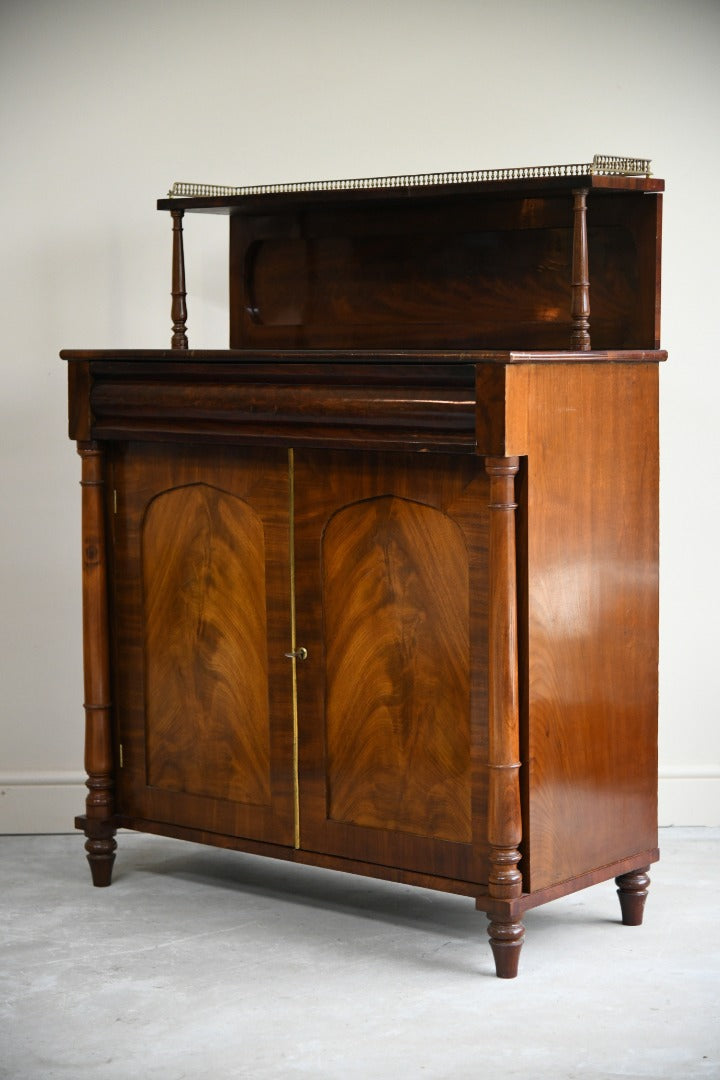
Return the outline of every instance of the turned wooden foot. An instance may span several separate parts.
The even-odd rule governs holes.
[[[114,838],[102,839],[89,838],[86,842],[85,847],[91,872],[93,885],[97,887],[106,887],[111,884],[112,872],[117,844]]]
[[[516,978],[518,971],[519,957],[524,938],[525,930],[522,923],[496,919],[489,916],[490,920],[488,931],[490,942],[494,957],[497,977],[507,979]]]
[[[92,877],[92,882],[95,887],[108,887],[111,883],[113,867],[117,845],[115,839],[116,827],[111,823],[90,819],[84,817],[76,819],[76,827],[83,829],[87,838],[85,848]]]
[[[615,878],[621,908],[623,924],[634,926],[642,924],[644,907],[650,881],[647,871],[650,867],[644,867]]]

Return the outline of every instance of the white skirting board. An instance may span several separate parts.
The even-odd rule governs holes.
[[[0,773],[0,834],[70,833],[74,831],[74,817],[84,812],[85,800],[87,793],[84,773],[75,771],[35,772]]]
[[[72,833],[75,816],[84,812],[86,790],[83,773],[78,772],[17,772],[0,774],[0,834]],[[659,783],[659,822],[661,826],[720,826],[720,767],[698,768],[661,768]]]
[[[659,802],[658,809],[660,826],[708,826],[712,827],[720,825],[720,766],[707,767],[661,768],[659,775]]]

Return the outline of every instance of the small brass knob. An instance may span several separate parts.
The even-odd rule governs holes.
[[[306,660],[308,655],[306,648],[300,647],[292,651],[288,652],[284,654],[286,658],[297,660]]]

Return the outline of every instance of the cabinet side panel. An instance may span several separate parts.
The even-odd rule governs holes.
[[[326,702],[328,809],[331,819],[471,843],[469,608],[468,554],[459,526],[439,510],[406,499],[384,496],[347,506],[332,518],[323,537],[323,600],[327,650]]]
[[[145,607],[147,767],[150,786],[262,805],[270,802],[269,743],[264,535],[261,519],[243,500],[203,483],[162,493],[150,504],[143,525],[143,566]]]
[[[527,730],[529,805],[523,870],[533,892],[656,846],[657,786],[658,456],[657,365],[539,365],[530,369],[528,406],[529,436],[527,471]]]

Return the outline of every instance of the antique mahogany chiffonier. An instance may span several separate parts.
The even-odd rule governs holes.
[[[170,349],[63,351],[69,372],[70,433],[82,458],[83,571],[87,808],[80,819],[95,885],[109,885],[118,826],[466,895],[487,915],[498,976],[516,975],[526,909],[615,877],[625,925],[640,924],[656,845],[658,462],[659,285],[662,182],[651,177],[646,160],[596,158],[592,164],[234,189],[178,185],[157,206],[172,216],[172,343]],[[187,343],[183,219],[190,210],[229,218],[229,350],[193,350]]]

